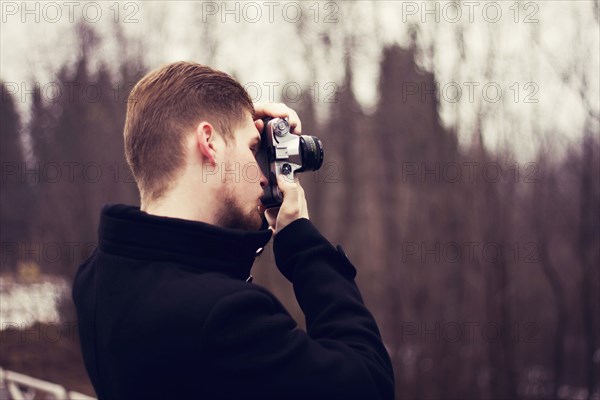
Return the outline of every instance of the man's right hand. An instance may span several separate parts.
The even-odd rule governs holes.
[[[270,227],[275,235],[292,222],[298,219],[303,218],[309,219],[306,199],[304,190],[300,184],[297,175],[293,181],[283,175],[278,175],[277,182],[279,189],[283,194],[283,202],[279,208],[270,208],[265,211],[265,215]]]

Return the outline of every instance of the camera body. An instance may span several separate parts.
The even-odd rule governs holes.
[[[261,201],[265,208],[279,207],[283,201],[283,193],[278,189],[277,180],[278,175],[284,175],[286,179],[293,180],[296,173],[318,170],[323,165],[323,147],[321,142],[317,137],[306,135],[298,135],[291,133],[289,122],[282,118],[264,118],[264,130],[261,133],[261,144],[256,159],[263,173],[267,178],[269,182],[264,191]]]

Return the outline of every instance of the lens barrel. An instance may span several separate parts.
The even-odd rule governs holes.
[[[321,142],[316,136],[302,135],[300,137],[300,153],[302,161],[302,168],[297,170],[297,172],[312,171],[318,170],[322,166],[324,157],[323,147]]]

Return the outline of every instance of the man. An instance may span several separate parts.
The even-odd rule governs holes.
[[[387,399],[394,397],[394,382],[392,366],[373,317],[366,308],[354,280],[357,271],[338,245],[337,251],[310,222],[304,191],[298,182],[277,181],[285,197],[280,209],[263,210],[259,199],[267,182],[254,159],[263,126],[261,117],[288,117],[293,133],[300,134],[302,125],[296,113],[282,104],[254,105],[241,85],[225,73],[195,63],[179,62],[154,70],[137,83],[130,96],[124,132],[126,155],[141,193],[141,208],[122,205],[105,206],[101,213],[98,250],[77,270],[72,295],[77,309],[81,346],[87,370],[99,399]],[[271,292],[251,282],[250,271],[254,260],[273,235],[276,266],[293,285],[298,302],[306,316],[307,332],[297,328],[294,320]]]

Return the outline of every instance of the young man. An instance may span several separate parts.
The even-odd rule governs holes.
[[[287,117],[295,134],[302,132],[298,114],[282,104],[254,105],[241,85],[227,74],[196,63],[178,62],[154,70],[137,83],[130,96],[124,133],[127,158],[141,193],[141,208],[123,205],[104,206],[101,214],[98,249],[79,269],[74,279],[73,298],[77,309],[80,338],[86,367],[99,399],[369,399],[394,399],[394,382],[392,366],[374,319],[366,308],[354,280],[356,271],[340,247],[334,248],[310,222],[304,192],[299,182],[278,181],[285,198],[279,209],[264,210],[259,201],[267,181],[254,159],[264,116]],[[295,294],[306,318],[307,332],[297,328],[294,320],[271,292],[251,282],[250,271],[255,258],[272,237],[277,268],[293,283]]]

